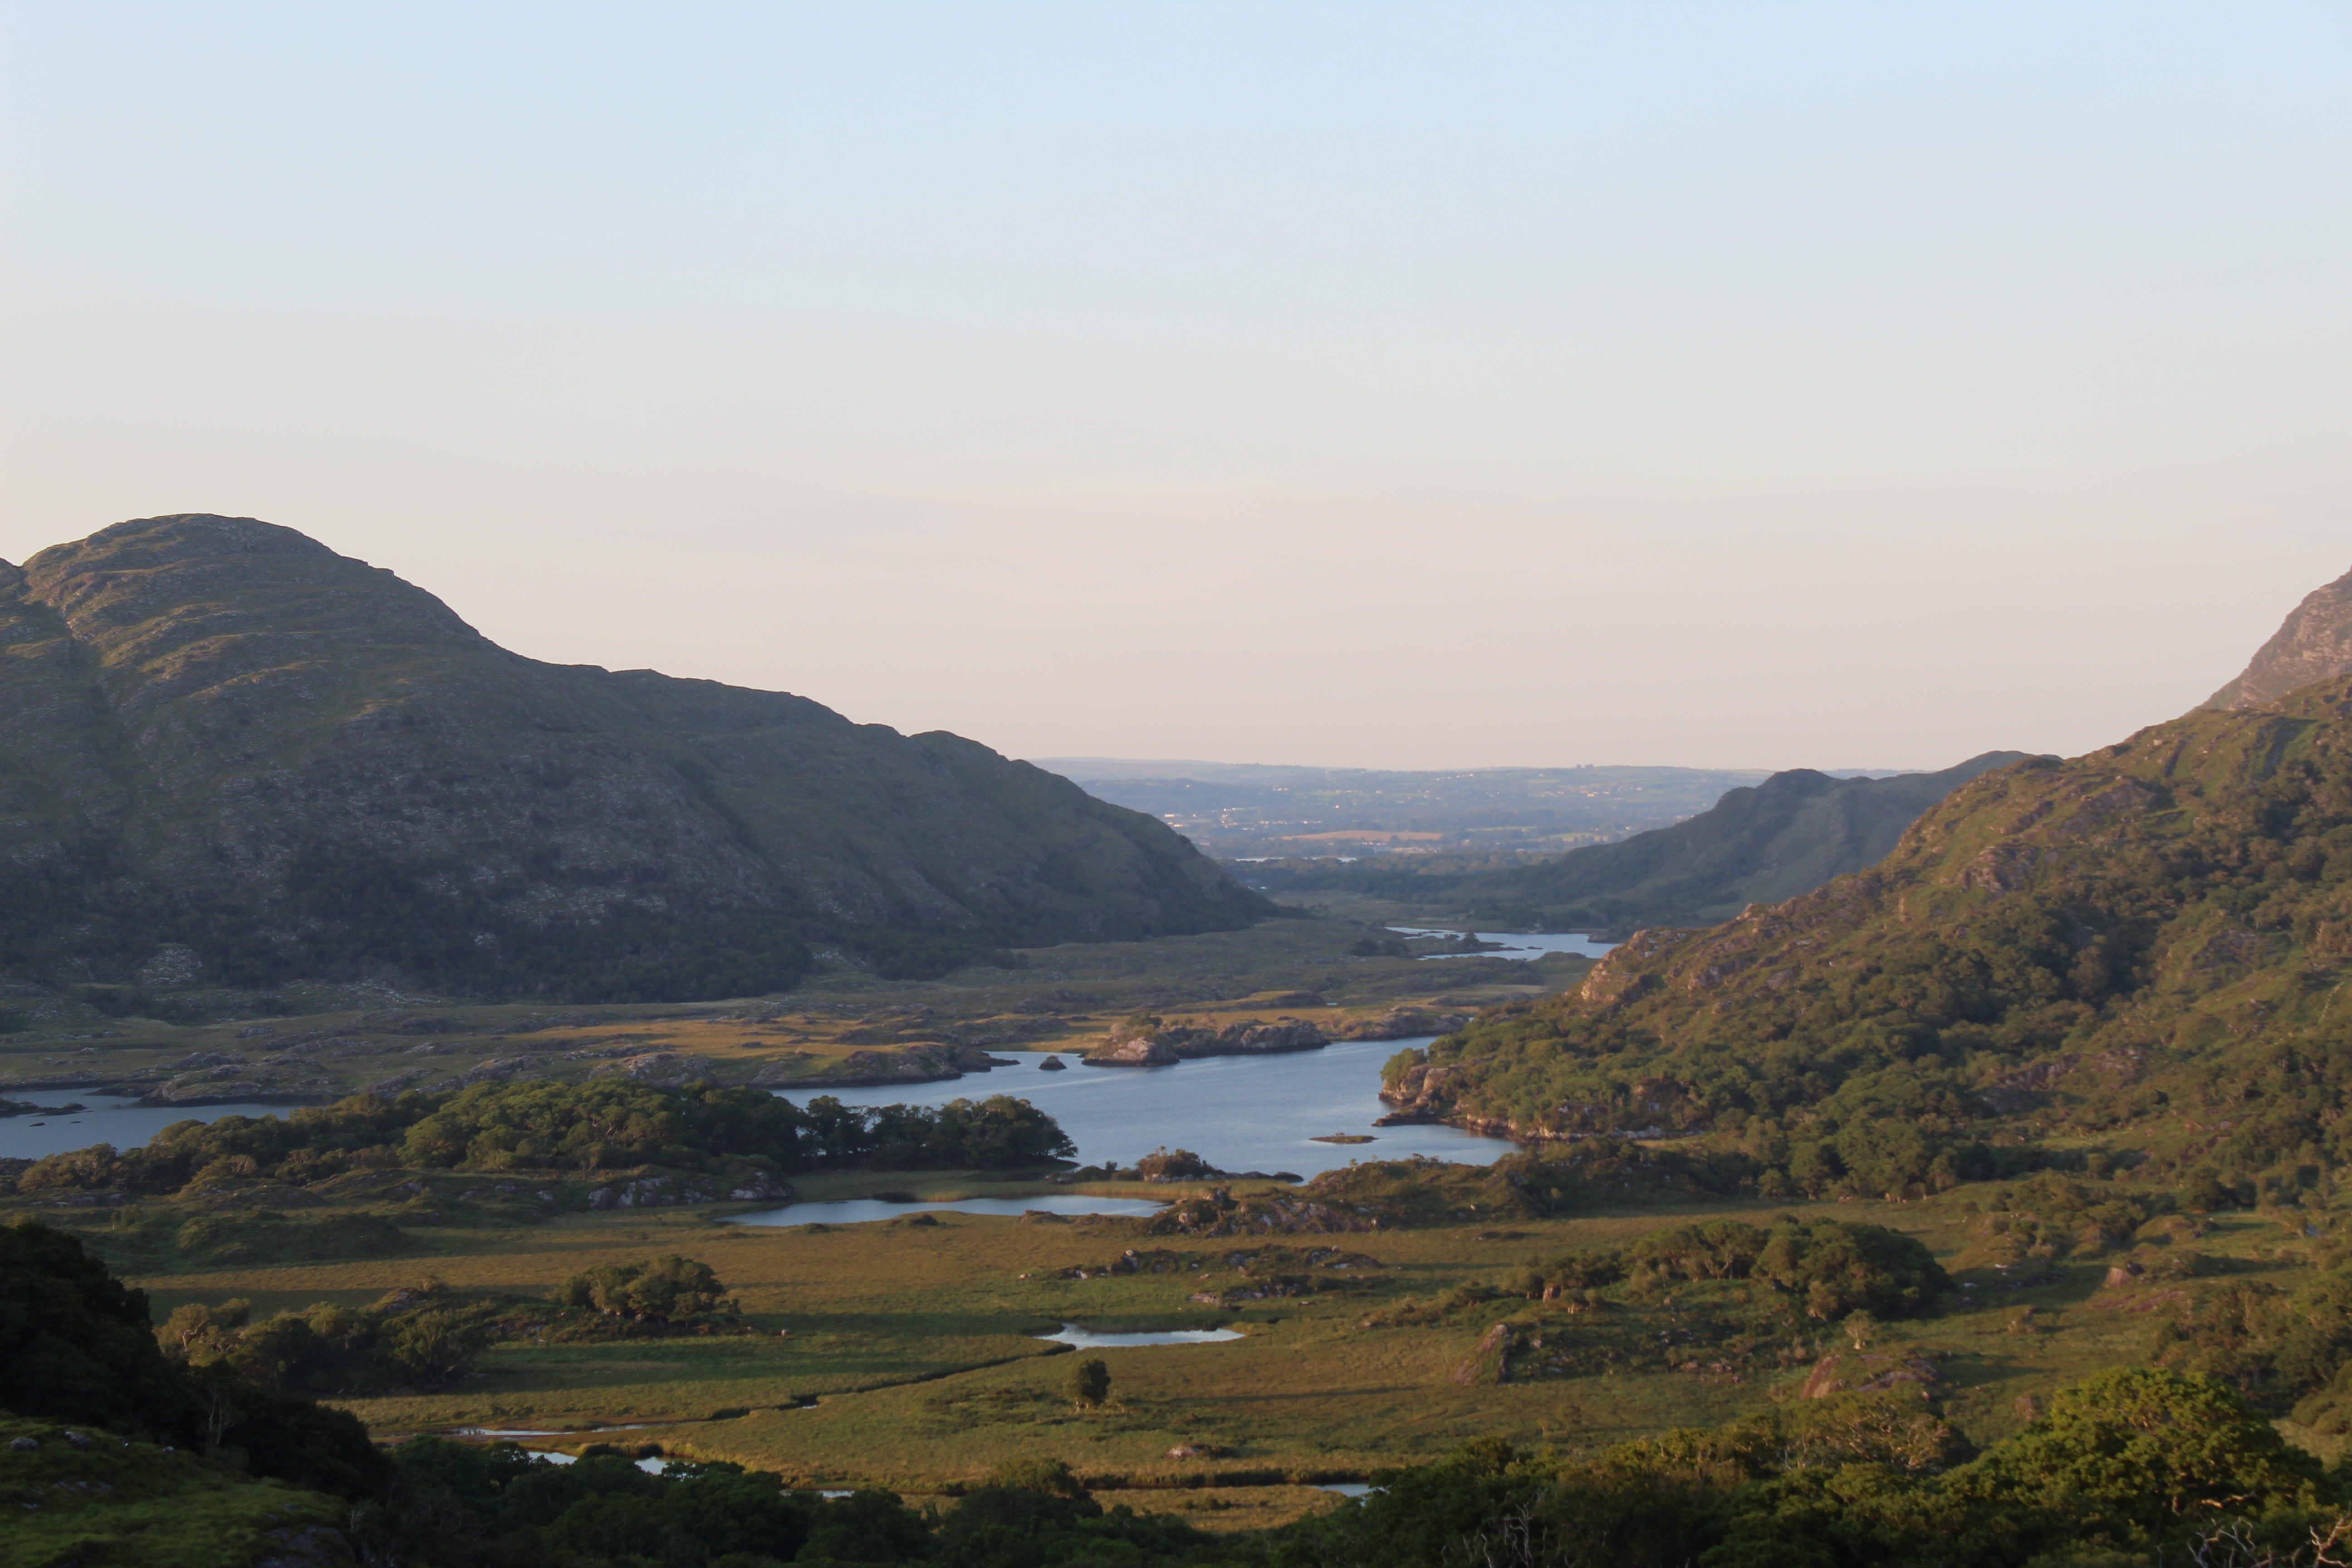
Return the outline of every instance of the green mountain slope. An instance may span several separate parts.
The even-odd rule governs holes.
[[[957,736],[856,724],[805,699],[656,674],[540,663],[498,648],[428,594],[288,530],[248,519],[190,515],[128,521],[0,571],[0,970],[53,984],[161,974],[257,987],[298,977],[374,978],[447,991],[624,999],[748,994],[791,984],[814,942],[835,944],[902,972],[938,968],[998,946],[1234,928],[1266,909],[1163,826]]]
[[[2335,1165],[2352,1079],[2352,1002],[2338,995],[2352,969],[2352,679],[2339,677],[2265,710],[2199,711],[2071,762],[2039,758],[1975,779],[1920,817],[1879,866],[1707,931],[1647,931],[1607,957],[1575,993],[1480,1022],[1391,1068],[1388,1097],[1427,1113],[1561,1135],[1610,1131],[1713,1133],[1760,1162],[1769,1189],[1899,1191],[1989,1173],[2016,1152],[2058,1135],[2228,1173]]]
[[[1459,889],[1471,916],[1486,923],[1623,932],[1653,925],[1705,925],[1730,919],[1750,903],[1780,901],[1810,890],[1840,875],[1868,868],[1890,852],[1912,820],[1958,785],[1982,773],[2022,760],[2025,753],[1996,751],[1937,773],[1842,780],[1808,769],[1779,773],[1755,786],[1731,789],[1711,809],[1681,822],[1614,843],[1581,848],[1539,863],[1473,879]]]

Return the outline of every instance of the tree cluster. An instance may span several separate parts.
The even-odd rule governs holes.
[[[140,1148],[120,1152],[104,1144],[44,1158],[16,1174],[17,1191],[102,1190],[163,1194],[239,1178],[263,1178],[308,1186],[358,1169],[582,1172],[651,1167],[722,1173],[756,1168],[785,1173],[830,1168],[1018,1167],[1061,1158],[1073,1148],[1053,1120],[1025,1101],[1003,1095],[939,1106],[850,1107],[823,1096],[802,1106],[749,1088],[666,1088],[607,1079],[572,1085],[539,1080],[480,1085],[446,1094],[357,1095],[326,1107],[297,1109],[290,1115],[173,1123]]]

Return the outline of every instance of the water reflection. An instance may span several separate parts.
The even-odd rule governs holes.
[[[170,1124],[190,1120],[210,1122],[233,1115],[254,1117],[287,1114],[289,1107],[254,1103],[240,1103],[189,1107],[143,1107],[133,1098],[97,1094],[85,1090],[14,1090],[11,1097],[44,1103],[79,1101],[87,1110],[67,1116],[26,1116],[0,1119],[0,1157],[36,1158],[109,1142],[121,1150],[139,1146]]]

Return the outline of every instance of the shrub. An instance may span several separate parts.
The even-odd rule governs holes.
[[[709,1264],[671,1255],[634,1264],[600,1267],[572,1277],[555,1294],[558,1303],[644,1322],[675,1324],[721,1315],[734,1316],[734,1303],[725,1299],[725,1287]]]
[[[1108,1398],[1111,1381],[1108,1364],[1099,1358],[1087,1358],[1076,1362],[1071,1368],[1066,1379],[1066,1391],[1074,1405],[1086,1407],[1100,1406]]]

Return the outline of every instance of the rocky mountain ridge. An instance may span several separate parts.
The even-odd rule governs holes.
[[[2352,671],[2352,572],[2312,592],[2288,616],[2277,632],[2258,650],[2243,672],[2208,699],[2203,707],[2226,710],[2268,706],[2294,691]]]
[[[1007,946],[1234,928],[1267,910],[1166,826],[958,736],[856,724],[803,698],[635,670],[543,664],[497,647],[426,592],[284,528],[250,519],[194,514],[128,521],[0,570],[0,973],[47,984],[271,985],[299,977],[375,977],[454,994],[544,994],[592,1001],[752,994],[791,985],[816,944],[894,973],[934,973]]]

